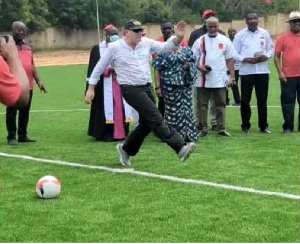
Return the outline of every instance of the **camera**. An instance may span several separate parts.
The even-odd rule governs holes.
[[[0,38],[4,38],[7,43],[9,39],[9,36],[7,35],[3,35],[5,36],[0,36]],[[1,51],[1,42],[0,44],[0,53]]]
[[[212,69],[209,65],[205,65],[206,70],[208,71],[212,71]]]

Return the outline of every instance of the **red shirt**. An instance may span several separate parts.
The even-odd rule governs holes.
[[[29,82],[29,89],[32,90],[34,85],[33,80],[33,55],[32,50],[30,46],[24,43],[25,44],[17,45],[17,46],[19,57],[23,67],[27,75]]]
[[[278,53],[282,53],[282,71],[286,77],[296,77],[300,76],[300,34],[294,34],[290,31],[287,31],[278,37],[276,41],[275,48],[275,52]]]
[[[0,102],[6,106],[13,106],[17,101],[18,100],[21,93],[21,85],[15,76],[13,76],[10,72],[8,64],[5,62],[2,56],[0,56]]]
[[[188,44],[186,40],[186,39],[183,38],[181,42],[180,41],[180,46],[188,46]],[[165,36],[161,36],[156,39],[156,40],[161,42],[165,42],[164,37]]]

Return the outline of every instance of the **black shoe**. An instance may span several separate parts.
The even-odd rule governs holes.
[[[291,134],[292,132],[292,130],[290,129],[284,129],[283,132],[285,134]]]
[[[201,137],[205,137],[207,134],[207,132],[205,131],[201,131],[198,136]]]
[[[25,142],[23,143],[30,142],[36,142],[36,140],[28,138],[29,137],[24,137],[26,138],[20,138],[19,137],[18,142],[22,142],[20,143]]]
[[[248,134],[249,133],[249,129],[244,128],[243,130],[242,128],[242,133],[244,134]]]
[[[218,125],[212,125],[211,130],[213,131],[217,131],[218,129]]]
[[[221,136],[227,137],[231,137],[231,136],[228,132],[224,131],[220,132],[217,133]]]
[[[242,104],[235,102],[231,104],[233,105],[231,106],[240,106]]]
[[[14,138],[12,139],[8,139],[8,144],[10,145],[14,145],[12,146],[17,145],[18,145],[18,143],[16,139]]]
[[[266,129],[259,131],[262,133],[267,134],[271,134],[271,131],[266,128]]]

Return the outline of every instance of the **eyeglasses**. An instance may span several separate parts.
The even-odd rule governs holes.
[[[132,29],[130,30],[136,33],[143,32],[143,29]]]
[[[300,19],[294,19],[296,20],[292,20],[289,22],[296,23],[300,23]]]
[[[162,27],[161,30],[170,30],[174,27]]]

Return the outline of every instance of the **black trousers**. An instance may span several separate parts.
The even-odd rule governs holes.
[[[241,75],[241,105],[240,110],[242,122],[241,129],[250,129],[251,125],[250,121],[251,115],[251,109],[250,105],[253,88],[254,86],[257,101],[258,117],[258,126],[261,131],[268,128],[267,117],[267,103],[269,84],[269,74],[252,74],[250,75]]]
[[[240,75],[239,77],[239,70],[235,70],[235,85],[231,87],[231,88],[233,95],[234,100],[236,104],[240,104],[241,100],[240,95],[238,83]],[[226,104],[229,105],[230,103],[228,88],[226,91]]]
[[[286,83],[281,82],[281,100],[282,112],[284,120],[283,126],[282,126],[284,130],[289,129],[293,131],[294,129],[294,119],[295,101],[297,96],[297,101],[299,105],[300,103],[300,77],[288,77]],[[299,107],[298,118],[298,131],[300,131],[300,109]]]
[[[18,138],[26,138],[27,134],[27,130],[29,119],[29,115],[33,93],[32,89],[31,91],[30,89],[30,98],[28,103],[27,106],[19,109],[17,109],[14,107],[7,107],[6,110],[6,125],[8,134],[7,136],[7,140],[14,139],[16,139],[16,133],[18,133]],[[17,128],[16,123],[17,111],[19,111],[18,120],[18,131]]]
[[[185,145],[183,138],[172,128],[167,125],[164,121],[162,116],[157,108],[155,103],[155,99],[152,87],[150,83],[149,85],[140,86],[122,85],[121,86],[122,95],[126,102],[136,110],[139,114],[139,125],[129,134],[124,143],[123,148],[131,157],[137,154],[146,136],[153,132],[158,138],[165,142],[177,153],[179,152],[181,148]]]

